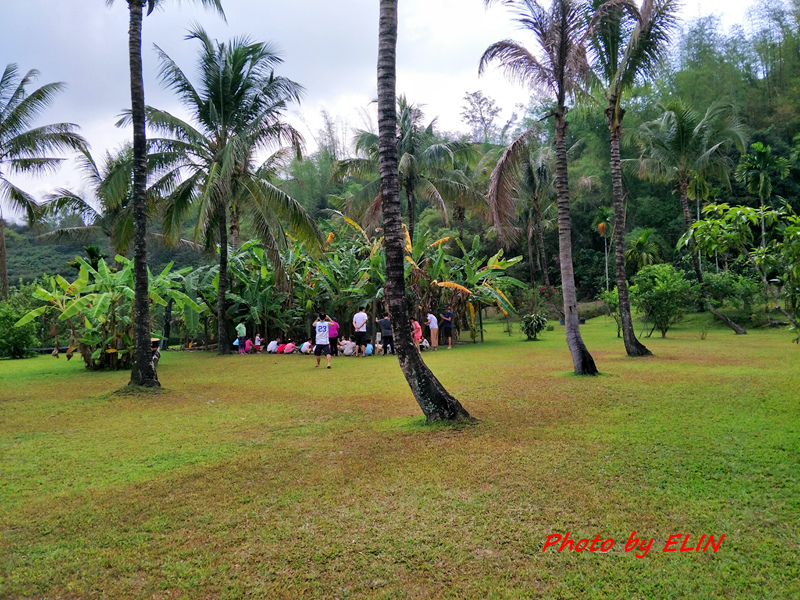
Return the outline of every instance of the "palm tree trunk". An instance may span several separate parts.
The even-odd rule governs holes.
[[[147,225],[146,200],[147,159],[144,87],[142,71],[141,44],[143,0],[129,0],[130,23],[129,28],[129,49],[131,104],[131,112],[133,127],[133,192],[132,197],[134,225],[134,255],[133,259],[134,291],[134,362],[131,374],[130,384],[148,387],[161,387],[153,364],[150,346],[150,326],[146,238]]]
[[[616,279],[619,297],[619,308],[622,324],[622,330],[624,343],[627,354],[635,357],[653,355],[637,338],[633,327],[627,283],[624,251],[625,243],[625,228],[624,195],[622,184],[620,152],[620,125],[622,118],[616,119],[616,101],[612,98],[606,111],[610,132],[610,144],[612,184],[615,222],[614,226]]]
[[[529,270],[529,278],[530,286],[534,287],[535,280],[534,273],[534,264],[533,241],[533,230],[529,223],[527,227],[526,235],[528,256]]]
[[[580,334],[572,255],[571,224],[566,143],[568,123],[565,118],[565,110],[561,106],[555,116],[556,122],[556,180],[558,213],[559,253],[563,292],[566,339],[572,356],[575,373],[579,375],[596,375],[598,371],[591,355],[585,345]]]
[[[4,220],[0,215],[0,300],[7,300],[9,288],[7,266],[7,254],[5,238],[5,224]]]
[[[700,262],[700,258],[693,242],[691,242],[689,250],[692,257],[694,269],[699,283],[702,295],[706,305],[715,317],[719,319],[729,327],[738,335],[742,335],[747,334],[747,331],[713,306],[711,299],[704,281]],[[691,230],[692,222],[688,199],[688,182],[682,181],[679,184],[680,200],[683,211],[687,231]]]
[[[228,280],[227,276],[228,258],[227,222],[227,214],[225,204],[221,201],[218,208],[220,253],[218,294],[217,309],[218,331],[218,354],[223,355],[230,354],[231,350],[228,335],[226,319],[226,297]]]
[[[453,396],[448,393],[424,363],[413,342],[409,318],[406,309],[405,298],[403,233],[400,207],[396,129],[396,54],[397,32],[397,0],[381,0],[380,5],[378,72],[378,100],[382,210],[384,223],[386,262],[386,278],[385,289],[389,312],[393,324],[395,348],[401,368],[414,396],[428,421],[450,420],[454,421],[471,420],[470,415]]]
[[[541,203],[537,202],[534,210],[536,225],[538,232],[537,238],[540,266],[543,276],[544,283],[548,291],[548,295],[552,305],[557,314],[563,317],[564,313],[561,308],[556,303],[554,294],[550,293],[552,289],[549,276],[543,234]]]
[[[231,209],[230,221],[231,221],[230,227],[231,245],[234,252],[239,249],[240,225],[240,221],[238,212],[236,210],[234,206]]]
[[[406,189],[407,200],[408,204],[408,220],[409,224],[408,226],[410,239],[412,246],[414,243],[414,238],[416,223],[415,197],[414,196],[413,188],[409,185]]]

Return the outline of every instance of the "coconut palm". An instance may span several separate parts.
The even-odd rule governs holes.
[[[595,15],[590,34],[591,48],[594,58],[593,70],[598,88],[602,89],[606,97],[605,113],[610,131],[611,174],[615,216],[615,264],[624,342],[629,356],[643,356],[652,354],[635,336],[631,317],[625,265],[625,217],[620,152],[620,142],[624,114],[623,99],[637,81],[653,76],[667,52],[670,36],[675,26],[679,4],[678,0],[644,0],[638,10],[631,0],[603,3],[599,0],[594,0]]]
[[[148,387],[160,386],[151,358],[147,260],[146,244],[147,238],[147,209],[146,190],[147,166],[146,121],[141,49],[142,25],[145,5],[149,16],[156,7],[165,4],[167,0],[127,0],[129,15],[129,29],[128,36],[131,103],[131,120],[133,128],[133,159],[134,163],[132,205],[134,225],[134,316],[135,354],[131,377],[132,384]],[[220,0],[194,0],[202,6],[214,8],[224,17]],[[115,0],[106,0],[107,5],[112,5]]]
[[[8,294],[8,280],[5,237],[5,223],[2,211],[4,207],[15,213],[24,213],[30,227],[38,218],[37,204],[32,196],[9,181],[5,174],[41,174],[55,169],[63,159],[47,156],[52,152],[85,149],[86,141],[75,132],[79,127],[70,123],[58,123],[34,127],[30,126],[64,87],[64,83],[49,83],[31,92],[26,89],[39,73],[33,69],[20,77],[17,64],[7,64],[0,78],[0,299],[6,299]]]
[[[386,263],[385,295],[393,326],[395,348],[401,368],[420,407],[429,421],[448,420],[470,420],[470,415],[453,396],[449,394],[424,363],[412,339],[412,333],[406,307],[404,273],[405,256],[404,241],[400,208],[400,186],[398,162],[396,90],[397,0],[380,0],[378,67],[378,95],[379,145],[382,209],[384,224]]]
[[[660,261],[660,249],[652,235],[656,232],[651,228],[646,228],[641,231],[640,236],[632,238],[628,242],[628,247],[625,253],[625,257],[628,262],[636,264],[637,270],[640,270],[646,266],[653,265]]]
[[[750,152],[741,156],[740,161],[736,168],[735,175],[737,181],[744,183],[751,194],[757,194],[761,205],[765,205],[765,199],[771,205],[770,200],[772,192],[772,176],[776,175],[782,179],[787,178],[792,163],[784,158],[773,155],[771,147],[756,141],[750,148]],[[761,222],[761,243],[762,249],[766,244],[766,232],[764,219],[762,215]]]
[[[733,165],[728,152],[734,148],[742,150],[746,144],[742,126],[729,106],[714,103],[703,115],[682,101],[676,99],[658,107],[664,112],[657,119],[643,124],[636,134],[636,142],[640,152],[639,159],[630,163],[637,165],[640,177],[672,184],[677,188],[684,216],[687,233],[691,228],[693,220],[689,206],[689,199],[699,200],[708,197],[710,190],[707,182],[711,177],[728,184]],[[704,300],[710,311],[738,334],[745,334],[746,330],[721,313],[713,304],[704,282],[699,256],[693,250],[692,254],[695,271]]]
[[[300,98],[303,87],[287,78],[275,75],[273,69],[283,61],[269,44],[254,43],[242,37],[223,44],[210,39],[204,30],[196,27],[187,37],[201,42],[199,79],[196,86],[172,59],[159,49],[162,82],[177,93],[196,125],[191,124],[167,112],[148,107],[147,115],[150,126],[169,136],[152,141],[164,153],[174,156],[174,167],[183,171],[186,177],[168,197],[165,211],[164,232],[174,238],[179,237],[182,223],[192,210],[198,215],[194,238],[201,237],[206,248],[219,247],[219,294],[217,310],[219,353],[229,353],[225,303],[227,286],[228,222],[235,251],[238,242],[239,222],[243,214],[251,215],[256,230],[281,281],[285,280],[279,251],[287,244],[282,219],[288,222],[290,228],[312,251],[321,246],[322,238],[317,226],[298,202],[269,182],[276,169],[276,155],[257,165],[258,152],[278,146],[278,157],[287,143],[298,153],[302,143],[302,136],[283,120],[287,106]]]
[[[466,182],[455,173],[457,160],[464,156],[473,157],[478,153],[471,144],[458,141],[442,142],[435,137],[433,129],[434,121],[427,125],[423,124],[424,114],[419,106],[409,103],[403,95],[397,98],[397,112],[399,155],[398,165],[401,189],[405,195],[408,226],[410,235],[414,239],[420,199],[424,199],[443,213],[447,222],[448,206],[470,207],[481,202],[480,195]],[[333,175],[339,178],[349,175],[367,179],[365,186],[346,201],[350,211],[368,225],[372,225],[381,210],[380,179],[377,175],[379,170],[379,137],[370,131],[359,131],[356,136],[355,147],[359,157],[338,161]]]
[[[499,2],[513,10],[519,24],[534,35],[541,54],[537,57],[520,44],[509,39],[491,45],[480,59],[479,73],[483,72],[490,62],[498,60],[510,78],[531,86],[541,86],[551,91],[555,104],[555,150],[556,174],[555,178],[558,212],[559,250],[567,342],[572,356],[575,374],[593,375],[598,372],[593,360],[580,335],[572,257],[571,226],[566,139],[568,124],[566,117],[568,99],[578,91],[588,71],[583,41],[586,29],[579,11],[580,5],[576,0],[553,0],[548,11],[533,0],[483,0],[487,6]],[[518,164],[532,134],[530,129],[508,147],[499,161],[490,188],[489,197],[494,223],[502,240],[513,241],[514,228],[503,224],[512,222],[516,208],[513,201],[514,178],[508,164]]]
[[[42,216],[55,216],[67,214],[79,215],[85,226],[58,228],[37,237],[40,241],[57,243],[63,241],[84,242],[102,237],[108,238],[113,256],[127,255],[134,232],[131,198],[132,186],[133,152],[129,144],[113,155],[107,151],[99,163],[87,150],[81,151],[76,163],[90,189],[88,195],[61,187],[45,197],[46,201],[41,211]],[[159,154],[148,154],[148,172],[151,183],[158,178],[160,188],[152,185],[147,188],[147,211],[150,218],[156,213],[163,189],[170,189],[176,182],[177,172],[173,170],[163,173],[164,161],[170,162],[172,157]],[[148,240],[163,243],[169,243],[162,234],[148,232]],[[198,248],[188,240],[180,240],[181,245]]]

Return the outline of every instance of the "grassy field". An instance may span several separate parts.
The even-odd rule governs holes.
[[[612,324],[599,317],[581,329],[603,375],[596,378],[575,378],[561,327],[531,344],[490,325],[486,343],[428,354],[425,361],[481,423],[461,428],[426,426],[393,357],[334,359],[333,370],[314,369],[312,357],[235,356],[165,353],[158,372],[166,391],[142,396],[113,393],[127,381],[127,373],[85,373],[80,362],[46,357],[0,364],[0,598],[750,598],[800,598],[800,351],[786,331],[757,331],[741,338],[716,328],[704,338],[689,324],[647,342],[655,357],[628,359]],[[614,538],[609,553],[541,551],[548,536],[570,532],[571,539]],[[726,536],[717,552],[662,552],[672,534],[691,534],[691,548],[702,535]],[[624,549],[633,530],[654,544],[643,559]]]

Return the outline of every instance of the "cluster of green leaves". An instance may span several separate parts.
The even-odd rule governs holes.
[[[521,327],[522,332],[526,334],[528,340],[536,340],[538,336],[545,328],[548,321],[547,316],[543,313],[533,313],[522,316]]]
[[[662,338],[666,336],[667,331],[682,318],[686,310],[696,303],[699,296],[699,290],[696,284],[686,279],[684,273],[667,264],[658,264],[645,267],[633,278],[633,284],[630,288],[631,303],[644,314],[645,322],[650,321],[653,325],[648,338],[656,328],[661,332]]]
[[[71,283],[59,275],[50,278],[33,292],[33,296],[45,304],[30,311],[16,322],[16,328],[24,328],[36,319],[46,314],[67,324],[69,339],[68,360],[77,349],[89,369],[115,369],[130,368],[133,356],[132,305],[134,296],[133,285],[133,262],[117,254],[118,269],[110,268],[104,259],[99,259],[97,269],[80,256],[75,259],[80,266],[79,276]],[[155,305],[166,306],[169,298],[182,311],[203,312],[204,309],[182,291],[184,285],[183,276],[192,269],[188,268],[173,272],[171,263],[157,276],[149,275],[149,298]]]

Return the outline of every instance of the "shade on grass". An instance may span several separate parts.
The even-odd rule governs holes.
[[[126,373],[87,373],[78,362],[41,358],[0,364],[0,597],[107,597],[546,598],[800,597],[800,430],[798,350],[784,331],[755,332],[743,338],[715,329],[706,338],[684,326],[648,343],[656,357],[629,359],[612,323],[599,318],[582,329],[603,375],[589,380],[573,376],[562,329],[543,333],[543,341],[528,343],[490,326],[487,344],[461,346],[424,357],[439,378],[482,423],[464,428],[425,425],[393,357],[334,359],[332,370],[314,369],[312,356],[220,356],[166,352],[158,370],[166,392],[149,396],[111,394],[126,383]],[[617,540],[609,554],[541,552],[548,534],[570,531],[573,539],[600,536]],[[669,534],[726,534],[718,553],[662,553]],[[632,530],[656,541],[644,560],[622,550]]]

